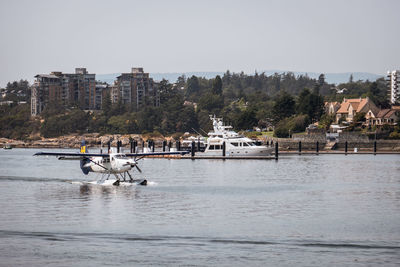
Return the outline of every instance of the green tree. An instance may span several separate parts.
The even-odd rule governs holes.
[[[295,112],[295,101],[293,97],[285,91],[283,91],[276,99],[273,108],[273,115],[276,122],[278,122],[283,119],[291,116],[296,113]]]
[[[210,93],[205,93],[200,99],[198,105],[199,110],[205,110],[209,112],[211,114],[216,114],[218,115],[222,109],[224,105],[223,97],[220,95],[218,95]]]
[[[297,115],[299,116],[295,116],[288,118],[287,118],[279,122],[276,126],[274,132],[274,136],[277,137],[281,138],[285,138],[289,137],[289,133],[297,133],[305,131],[306,128],[308,124],[309,119],[307,115]]]
[[[112,113],[111,112],[112,105],[110,93],[106,93],[106,94],[102,99],[102,110],[105,115],[108,116]]]
[[[187,82],[187,89],[186,93],[188,97],[189,96],[196,93],[200,90],[199,79],[194,75],[188,79]]]
[[[258,122],[257,118],[256,117],[256,110],[253,108],[249,108],[244,111],[239,113],[239,116],[236,118],[235,125],[234,125],[236,129],[243,130],[251,129],[256,126],[257,126]]]
[[[309,116],[309,117],[312,121],[316,121],[320,118],[323,113],[324,109],[323,103],[324,103],[323,99],[320,95],[315,93],[311,93],[309,89],[305,88],[306,89],[303,89],[298,98],[297,109],[297,113],[300,114],[304,114]]]
[[[222,95],[222,80],[220,76],[218,74],[213,81],[212,86],[212,90],[213,94],[220,95]]]

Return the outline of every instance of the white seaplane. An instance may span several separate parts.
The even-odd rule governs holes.
[[[190,153],[186,151],[168,152],[136,153],[89,153],[85,141],[82,141],[80,148],[80,153],[68,152],[39,152],[34,154],[34,156],[56,156],[60,159],[79,159],[82,172],[87,175],[91,172],[103,174],[102,178],[95,183],[97,184],[118,186],[122,182],[134,183],[141,185],[147,185],[147,179],[133,179],[132,175],[128,172],[133,168],[136,168],[140,173],[142,172],[138,165],[138,161],[146,156],[165,155],[182,155]],[[115,176],[115,179],[108,179],[111,175]],[[129,180],[125,177],[128,176]]]

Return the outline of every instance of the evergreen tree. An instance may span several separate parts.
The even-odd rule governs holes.
[[[110,114],[112,106],[111,98],[110,93],[106,93],[106,94],[102,99],[102,110],[105,116],[111,115]]]
[[[186,93],[188,97],[189,96],[198,92],[200,88],[199,81],[199,79],[195,76],[193,75],[192,77],[187,80],[187,89]]]
[[[273,113],[275,121],[277,122],[285,118],[292,116],[295,112],[295,101],[293,97],[285,91],[284,91],[280,93],[280,94],[277,98],[273,107]]]
[[[213,94],[220,95],[222,94],[222,81],[220,76],[218,74],[213,81],[212,86],[212,90]]]

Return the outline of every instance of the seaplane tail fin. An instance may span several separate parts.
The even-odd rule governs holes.
[[[91,161],[87,158],[84,158],[80,160],[80,167],[83,173],[86,175],[90,172],[91,168],[86,166],[85,165]],[[85,140],[82,140],[80,147],[80,153],[88,153],[88,151]]]
[[[88,150],[86,145],[86,141],[84,140],[82,140],[80,148],[80,153],[88,153]]]

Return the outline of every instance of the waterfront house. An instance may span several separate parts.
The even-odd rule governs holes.
[[[379,111],[379,112],[376,116],[372,121],[372,125],[381,126],[385,124],[390,125],[395,125],[398,120],[398,115],[399,111],[395,109],[383,109]]]
[[[325,113],[331,115],[336,115],[336,114],[340,107],[341,106],[340,103],[335,101],[336,102],[325,102]]]
[[[373,102],[367,97],[365,98],[348,99],[344,98],[339,109],[338,110],[336,114],[336,122],[339,122],[339,120],[343,120],[348,122],[352,122],[355,115],[359,113],[372,114],[378,114],[379,110]]]

